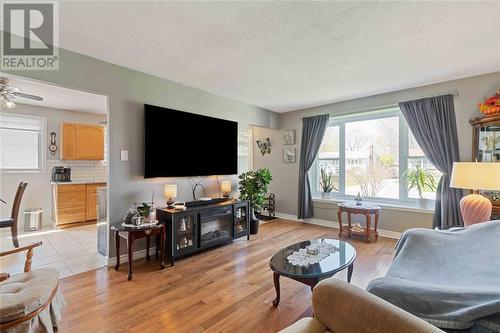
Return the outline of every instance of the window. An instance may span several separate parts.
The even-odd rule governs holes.
[[[436,183],[441,175],[427,159],[415,140],[398,108],[392,108],[367,113],[348,116],[332,117],[326,131],[316,160],[310,172],[311,180],[315,183],[313,196],[318,197],[322,196],[323,189],[322,172],[331,175],[333,186],[331,193],[332,197],[349,197],[356,196],[359,192],[363,197],[376,198],[387,201],[411,202],[420,197],[416,189],[407,190],[404,180],[405,171],[418,165],[433,175]],[[429,199],[435,199],[435,193],[427,189],[423,193],[423,197]]]
[[[0,115],[0,169],[10,171],[41,171],[42,167],[42,158],[43,150],[42,146],[45,123],[44,118],[24,116],[13,114],[9,114],[2,112]]]

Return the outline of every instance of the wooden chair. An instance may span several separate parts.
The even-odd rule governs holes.
[[[20,182],[14,200],[12,207],[11,214],[10,218],[0,220],[0,228],[10,227],[11,231],[12,239],[14,247],[18,248],[19,246],[17,226],[18,222],[19,211],[22,198],[25,190],[27,186],[27,182]]]
[[[53,332],[46,326],[56,326],[57,322],[60,318],[60,310],[65,304],[64,299],[58,289],[59,272],[51,268],[39,268],[31,271],[31,266],[34,248],[42,245],[42,241],[34,244],[16,248],[5,252],[0,252],[0,257],[28,250],[26,257],[24,268],[24,273],[16,274],[11,277],[9,273],[0,273],[0,309],[2,314],[0,324],[0,332],[19,332],[23,331],[36,332],[46,331]],[[35,320],[30,323],[26,323],[31,320]],[[21,327],[24,323],[25,327]]]

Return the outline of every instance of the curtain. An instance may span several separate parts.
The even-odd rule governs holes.
[[[464,226],[460,212],[460,200],[463,195],[462,190],[449,187],[453,163],[460,161],[453,95],[444,95],[434,97],[421,99],[399,103],[400,108],[417,142],[429,160],[443,175],[438,183],[434,216],[433,223],[434,228],[445,229],[457,226]]]
[[[308,174],[308,172],[312,165],[317,155],[322,142],[325,131],[328,124],[329,115],[319,115],[302,119],[302,132],[300,156],[299,166],[298,211],[297,215],[299,219],[311,217],[313,216],[313,205]]]

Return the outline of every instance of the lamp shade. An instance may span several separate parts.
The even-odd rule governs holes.
[[[232,184],[231,181],[222,181],[221,184],[221,191],[227,193],[231,192],[232,188]]]
[[[164,185],[164,197],[167,198],[176,198],[177,196],[177,185],[173,184],[174,185],[169,184],[165,184],[167,185]]]
[[[451,176],[450,187],[456,188],[476,190],[500,190],[500,163],[470,162],[455,162],[453,165],[452,175]]]

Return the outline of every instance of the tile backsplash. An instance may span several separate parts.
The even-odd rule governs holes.
[[[48,159],[47,162],[47,169],[50,179],[53,166],[62,166],[71,168],[71,180],[74,181],[97,182],[106,182],[106,176],[107,164],[103,161],[81,161],[77,160],[71,161],[66,160]]]

